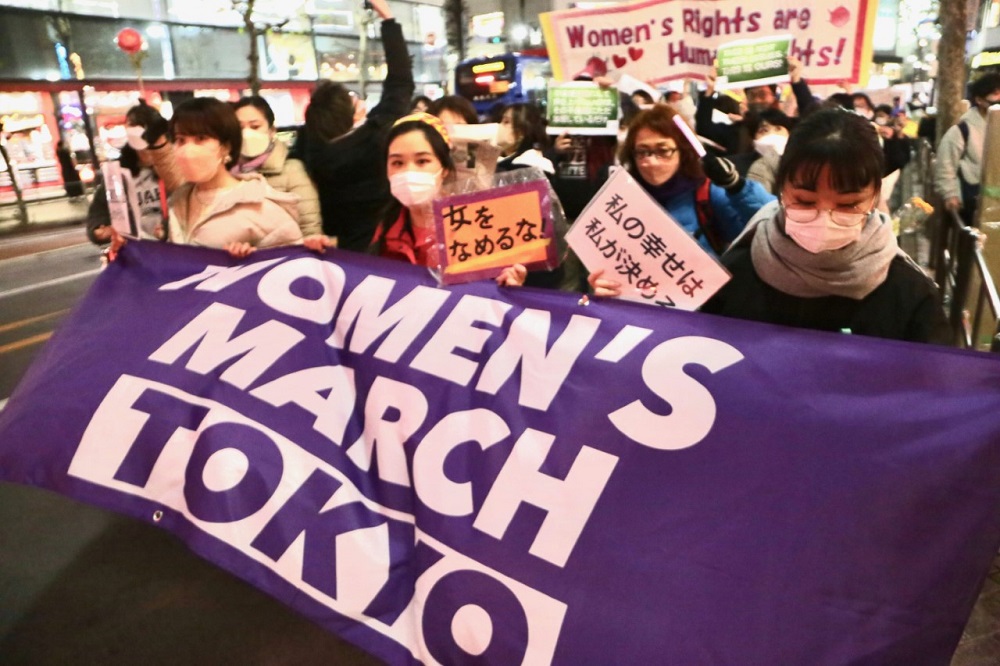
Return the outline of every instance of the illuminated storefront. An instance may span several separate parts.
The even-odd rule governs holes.
[[[92,174],[95,162],[116,158],[124,140],[124,114],[140,97],[135,64],[116,46],[115,37],[125,27],[141,33],[145,45],[141,68],[146,100],[169,116],[174,105],[194,96],[210,95],[233,102],[249,92],[247,66],[251,41],[243,20],[230,0],[20,0],[0,6],[0,114],[7,117],[4,139],[18,170],[19,185],[61,185],[54,145],[61,139],[70,148],[86,181]],[[358,0],[257,0],[254,13],[261,93],[273,107],[279,128],[301,125],[312,88],[319,78],[334,79],[377,98],[386,67],[375,24],[368,26],[367,39],[361,39],[362,17]],[[409,41],[418,89],[440,91],[446,77],[443,37],[445,31],[440,0],[415,1],[389,0],[389,5]],[[7,173],[0,175],[0,192],[11,184]]]
[[[0,157],[0,200],[7,200],[13,196],[12,176],[16,178],[18,185],[27,195],[36,197],[50,191],[61,192],[62,181],[55,152],[59,134],[55,122],[55,109],[50,95],[27,92],[0,93],[0,122],[3,128],[2,138],[8,154],[15,167],[13,173]]]

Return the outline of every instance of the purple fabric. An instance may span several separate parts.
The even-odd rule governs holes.
[[[205,248],[130,242],[43,351],[0,416],[0,479],[42,486],[158,525],[182,537],[192,549],[388,662],[754,664],[948,664],[1000,538],[1000,357],[890,341],[798,330],[605,300],[581,306],[576,295],[475,283],[438,290],[424,269],[359,255],[288,248],[257,252],[242,263]],[[315,393],[315,414],[292,402],[296,388],[280,382],[310,367],[346,383]],[[361,464],[365,427],[379,418],[413,434],[390,452],[391,427],[382,430],[368,471]],[[215,265],[240,268],[240,276],[180,282]],[[514,510],[504,504],[512,493],[532,494]],[[210,333],[191,334],[195,322],[209,321]],[[446,363],[429,352],[453,347]],[[355,408],[331,427],[353,398]],[[546,350],[529,351],[543,334]],[[365,310],[352,327],[347,314]]]

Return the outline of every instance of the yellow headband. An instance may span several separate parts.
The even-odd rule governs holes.
[[[434,115],[423,112],[417,112],[400,118],[394,122],[393,127],[394,127],[406,122],[422,122],[432,127],[440,134],[449,148],[452,148],[452,143],[442,121]]]

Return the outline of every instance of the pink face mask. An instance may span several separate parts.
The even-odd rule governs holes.
[[[188,143],[175,150],[175,159],[178,167],[185,180],[192,183],[203,183],[209,181],[216,175],[223,163],[223,159],[219,154],[219,148],[192,143]]]

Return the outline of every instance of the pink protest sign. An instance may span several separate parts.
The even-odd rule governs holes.
[[[863,66],[871,61],[871,38],[877,3],[870,0],[781,0],[767,3],[752,3],[745,0],[646,0],[609,7],[558,11],[541,14],[542,26],[555,77],[562,80],[572,79],[578,72],[599,60],[610,74],[618,71],[651,83],[683,78],[704,78],[713,65],[719,47],[734,40],[790,36],[788,54],[801,59],[804,75],[810,83],[860,82],[865,75]]]
[[[565,239],[589,271],[604,269],[606,277],[623,283],[622,298],[635,301],[692,311],[698,308],[731,278],[730,274],[714,257],[709,254],[656,202],[639,186],[627,171],[619,168],[584,209],[566,235]]]

